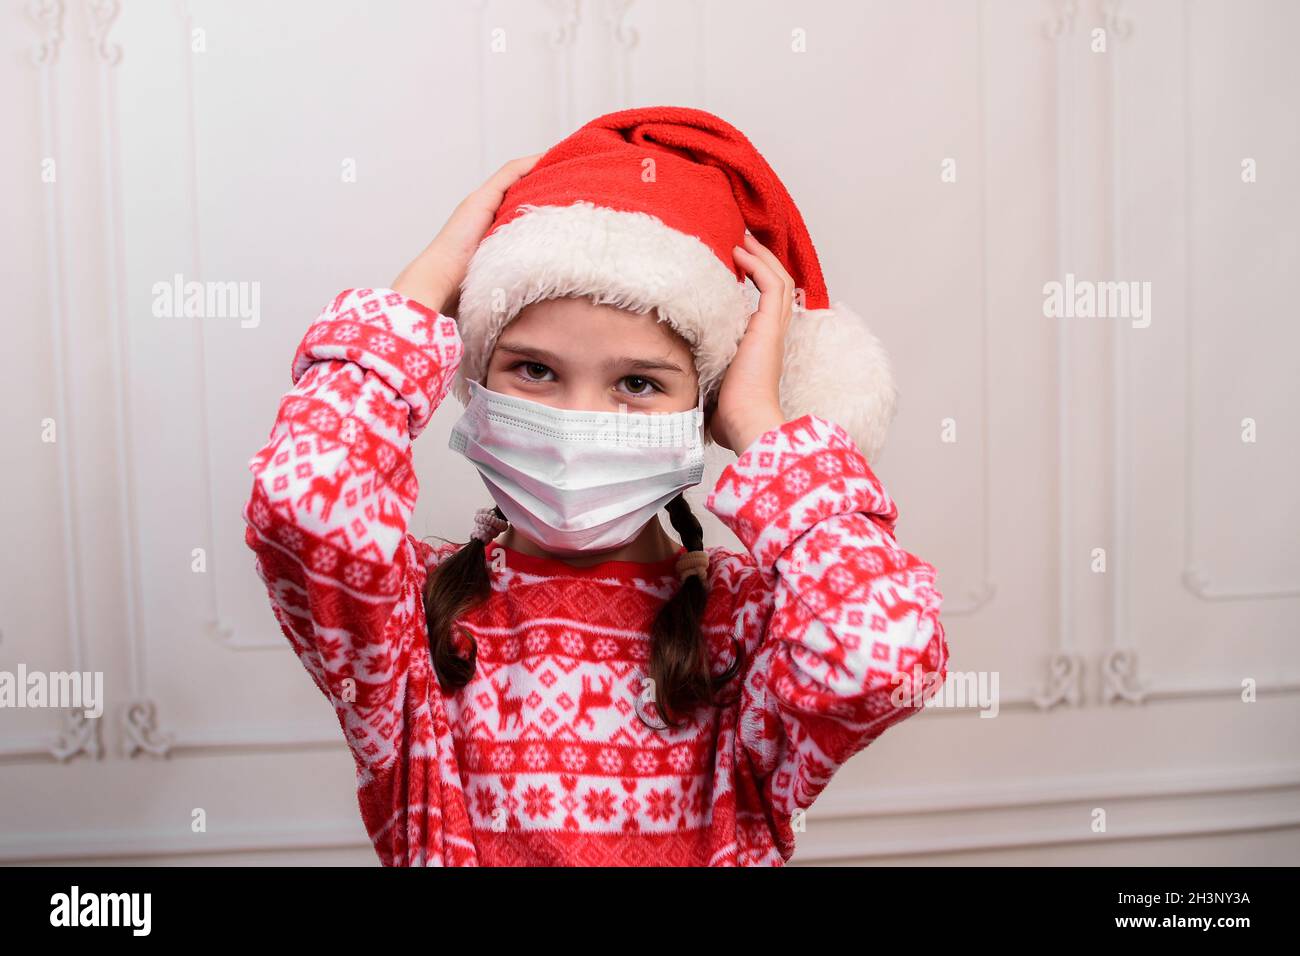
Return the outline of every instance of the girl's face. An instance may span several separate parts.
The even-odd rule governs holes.
[[[609,305],[595,305],[586,298],[556,298],[533,303],[522,310],[500,334],[491,356],[484,384],[493,391],[519,396],[558,408],[589,411],[616,411],[625,404],[628,411],[677,412],[696,407],[698,380],[688,343],[652,312],[640,315]]]

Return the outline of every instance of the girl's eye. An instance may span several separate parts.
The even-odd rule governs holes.
[[[541,377],[551,370],[542,363],[523,361],[513,367],[514,370],[523,370],[523,378],[527,381],[544,381],[545,379]],[[532,373],[536,372],[537,378]]]
[[[550,381],[551,370],[544,364],[525,360],[516,363],[509,368],[524,381],[535,383]],[[640,397],[645,397],[662,391],[658,384],[652,380],[641,376],[632,375],[624,377],[621,381],[629,395]]]
[[[626,376],[622,381],[629,384],[629,390],[632,395],[643,396],[655,393],[661,391],[657,384],[649,379],[639,376]]]

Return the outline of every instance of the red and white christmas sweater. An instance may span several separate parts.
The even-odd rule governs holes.
[[[705,503],[737,536],[745,552],[710,546],[709,597],[702,621],[713,673],[725,671],[743,645],[745,668],[723,691],[732,704],[698,709],[691,723],[675,731],[656,729],[655,710],[645,708],[651,621],[679,584],[671,559],[653,563],[607,561],[584,569],[488,544],[491,597],[460,620],[477,644],[477,668],[469,684],[449,694],[440,686],[429,655],[422,592],[429,570],[460,546],[421,541],[406,531],[418,491],[410,447],[443,399],[463,353],[455,321],[387,289],[344,290],[312,323],[293,358],[292,380],[266,444],[248,463],[256,479],[245,509],[246,535],[278,623],[304,666],[333,707],[355,760],[360,814],[383,865],[782,865],[791,858],[804,815],[837,769],[893,724],[918,711],[923,690],[946,675],[947,654],[935,569],[895,544],[896,507],[845,430],[809,414],[763,433],[724,470]]]

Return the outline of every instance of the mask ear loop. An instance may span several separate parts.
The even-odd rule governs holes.
[[[705,396],[705,390],[701,379],[697,387],[697,403],[699,431],[702,446],[704,442],[705,421],[706,417]]]
[[[684,583],[687,577],[694,575],[698,577],[703,585],[707,588],[709,577],[709,566],[710,560],[708,551],[702,548],[698,550],[684,552],[678,559],[675,566],[675,570],[680,580]],[[704,390],[702,382],[697,389],[697,401],[696,408],[698,419],[699,434],[702,445],[704,421]]]

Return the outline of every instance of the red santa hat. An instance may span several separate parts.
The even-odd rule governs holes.
[[[580,296],[642,314],[653,310],[690,344],[707,404],[714,398],[758,300],[733,256],[732,247],[742,244],[746,228],[777,257],[803,293],[803,308],[793,316],[786,337],[778,400],[788,421],[811,412],[841,425],[871,460],[880,451],[895,410],[896,392],[888,355],[862,319],[842,303],[830,303],[820,264],[800,212],[773,170],[743,134],[717,116],[697,109],[661,106],[623,110],[596,118],[550,149],[505,195],[495,221],[472,258],[461,288],[458,324],[465,351],[451,390],[464,405],[469,402],[468,378],[481,379],[501,330],[528,304],[553,297]]]

